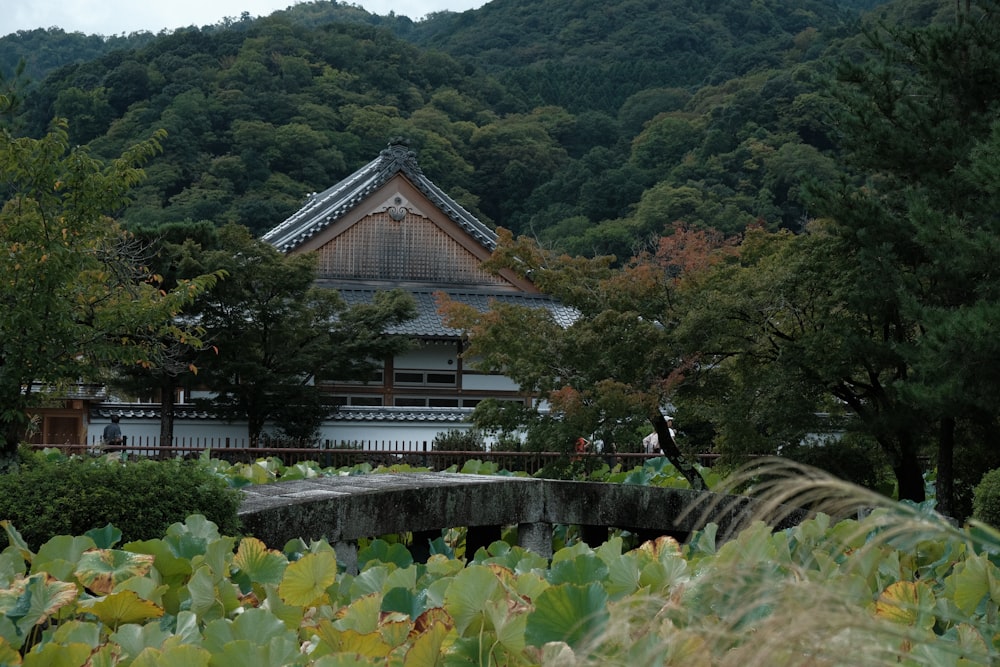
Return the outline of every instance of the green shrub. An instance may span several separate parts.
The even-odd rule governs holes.
[[[980,482],[975,488],[973,502],[973,518],[1000,529],[1000,469],[994,469],[983,476]]]
[[[485,451],[484,441],[481,434],[476,429],[468,430],[453,429],[448,431],[437,434],[433,441],[432,445],[433,451]]]
[[[31,547],[36,548],[55,535],[81,535],[90,530],[111,524],[122,531],[123,542],[161,537],[169,526],[193,514],[201,514],[216,524],[224,534],[237,534],[239,530],[238,510],[242,494],[197,461],[156,461],[120,462],[111,457],[90,459],[36,455],[24,457],[19,472],[0,476],[0,519],[9,520]]]
[[[893,485],[894,479],[891,468],[883,452],[875,443],[848,435],[839,441],[822,445],[808,444],[785,446],[781,452],[782,457],[821,469],[841,479],[879,492],[889,496],[893,495]]]

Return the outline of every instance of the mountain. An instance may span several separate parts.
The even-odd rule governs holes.
[[[148,178],[121,217],[135,226],[182,220],[235,221],[261,233],[294,210],[309,192],[322,190],[374,156],[392,136],[406,136],[432,178],[480,218],[581,254],[612,252],[624,257],[677,219],[733,233],[754,222],[795,228],[806,213],[798,193],[802,175],[837,173],[819,84],[859,31],[861,10],[876,3],[809,0],[711,0],[695,5],[675,0],[494,0],[479,10],[437,13],[418,23],[399,16],[378,17],[337,1],[301,3],[265,18],[145,37],[131,45],[59,67],[28,87],[14,127],[22,133],[40,135],[54,114],[69,118],[72,138],[98,154],[113,155],[159,128],[168,130],[162,153],[147,169]],[[925,10],[938,3],[925,0],[886,4],[879,11]],[[65,33],[49,31],[32,39],[63,38]]]

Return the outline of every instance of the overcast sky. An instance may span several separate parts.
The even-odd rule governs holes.
[[[245,11],[255,17],[264,16],[298,3],[293,0],[3,0],[4,7],[0,12],[0,36],[26,29],[57,27],[69,32],[79,31],[88,34],[115,35],[145,30],[155,33],[163,29],[172,30],[179,27],[212,25],[227,17],[237,18]],[[481,7],[487,0],[353,0],[350,4],[358,4],[373,14],[386,15],[391,11],[418,20],[429,13],[445,10],[460,11]]]

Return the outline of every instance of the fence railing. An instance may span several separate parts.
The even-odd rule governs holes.
[[[407,464],[441,470],[457,465],[461,467],[469,460],[493,461],[501,469],[535,474],[546,465],[568,457],[588,457],[605,458],[611,463],[620,463],[625,467],[639,466],[646,460],[660,455],[644,453],[585,454],[558,452],[491,451],[435,451],[430,441],[404,441],[372,440],[343,442],[327,441],[311,447],[250,447],[247,439],[225,437],[175,438],[173,445],[161,446],[155,437],[132,437],[122,447],[104,448],[97,437],[88,444],[32,444],[35,449],[50,448],[59,449],[70,455],[119,452],[130,458],[196,458],[206,452],[211,457],[234,463],[250,463],[258,459],[273,457],[280,459],[285,465],[313,461],[324,467],[348,467],[367,462],[373,465]],[[701,457],[702,465],[710,465],[715,455]]]

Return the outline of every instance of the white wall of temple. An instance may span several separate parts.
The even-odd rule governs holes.
[[[419,347],[399,354],[395,357],[393,362],[396,369],[416,369],[439,370],[457,370],[458,353],[456,344],[447,342],[424,342]]]
[[[472,391],[483,391],[514,392],[519,389],[518,385],[507,377],[498,375],[490,375],[471,373],[463,373],[462,380],[462,386],[463,390]]]
[[[321,445],[341,443],[360,443],[365,449],[380,448],[397,443],[395,447],[420,450],[425,442],[429,448],[438,434],[453,430],[469,430],[472,426],[467,422],[418,421],[340,421],[327,421],[321,426],[318,439]],[[174,423],[174,444],[178,446],[205,447],[245,447],[248,443],[246,423],[229,423],[219,420],[201,418],[195,419],[177,418]],[[159,444],[160,419],[141,417],[129,417],[126,410],[119,423],[126,440],[126,446],[155,446]],[[93,417],[88,425],[87,445],[96,445],[100,443],[104,428],[111,420],[105,417]],[[265,433],[274,434],[274,428],[265,428]]]

